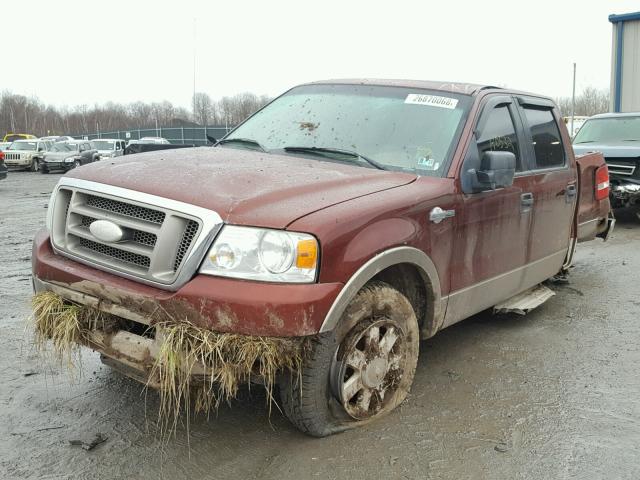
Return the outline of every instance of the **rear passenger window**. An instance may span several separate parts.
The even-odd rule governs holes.
[[[491,111],[478,140],[478,146],[480,157],[487,151],[505,151],[512,152],[516,157],[516,171],[522,171],[522,165],[514,123],[507,105],[496,107]]]
[[[534,150],[536,162],[536,168],[540,169],[558,167],[564,166],[565,162],[564,149],[558,127],[551,110],[545,109],[539,109],[528,107],[524,107],[524,111],[527,123],[530,129]]]

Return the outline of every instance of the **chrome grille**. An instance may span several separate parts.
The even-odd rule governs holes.
[[[137,192],[72,178],[63,178],[55,193],[52,212],[50,212],[51,236],[52,244],[57,252],[93,266],[171,290],[177,289],[194,275],[211,241],[222,225],[222,220],[216,212],[190,205]],[[122,239],[116,242],[103,241],[91,233],[90,225],[97,220],[106,220],[117,225],[122,233]]]
[[[80,238],[79,245],[82,248],[90,250],[106,257],[114,258],[126,263],[129,263],[144,268],[149,268],[150,264],[150,258],[146,256],[137,254],[99,243],[84,238]]]
[[[609,173],[614,174],[622,175],[631,176],[633,175],[636,168],[636,166],[632,164],[616,164],[607,162]]]
[[[162,224],[165,218],[165,213],[163,212],[127,203],[93,195],[87,195],[87,203],[88,206],[115,213],[143,220],[158,224]]]
[[[20,160],[21,156],[20,153],[16,153],[4,152],[5,161],[6,160]]]
[[[174,271],[178,269],[190,246],[194,237],[197,233],[198,229],[198,222],[190,221],[187,225],[183,233],[174,264]]]
[[[157,235],[147,232],[138,230],[134,230],[130,232],[129,236],[132,242],[138,243],[142,245],[155,246],[157,239]],[[89,229],[91,224],[98,219],[84,215],[79,216],[81,219],[80,226]],[[193,222],[196,226],[196,233],[197,231],[198,222]]]
[[[152,233],[140,231],[134,231],[132,235],[132,241],[144,245],[155,246],[157,240],[157,236]],[[197,222],[193,222],[197,224]]]

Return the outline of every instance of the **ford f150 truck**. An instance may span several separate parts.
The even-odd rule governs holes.
[[[607,168],[600,153],[575,158],[566,128],[553,102],[541,96],[487,86],[419,81],[341,80],[300,85],[280,96],[211,147],[137,154],[73,169],[58,182],[49,204],[47,225],[35,238],[33,252],[34,306],[43,326],[63,321],[64,305],[109,315],[110,323],[91,321],[73,339],[100,352],[104,361],[125,373],[162,389],[168,385],[151,377],[175,366],[165,352],[172,347],[178,357],[197,351],[197,365],[183,363],[179,370],[210,385],[236,377],[278,385],[282,410],[299,429],[317,437],[361,425],[388,413],[404,400],[414,379],[420,340],[474,314],[523,294],[568,267],[577,242],[606,236],[612,229]],[[291,345],[302,345],[298,363],[284,359]],[[57,310],[43,307],[46,294],[62,302]],[[63,338],[41,325],[41,332],[60,346]],[[284,367],[275,381],[269,365]],[[187,325],[177,337],[171,324]]]

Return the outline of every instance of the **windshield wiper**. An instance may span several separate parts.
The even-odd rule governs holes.
[[[591,143],[595,143],[595,141],[593,140],[590,140],[586,141],[577,142],[574,144],[580,144]]]
[[[253,146],[266,153],[267,151],[260,143],[252,139],[244,138],[226,138],[218,141],[215,145],[216,146],[228,143],[238,143]]]
[[[334,154],[347,156],[355,158],[361,159],[378,169],[382,170],[386,170],[387,168],[378,162],[354,151],[336,148],[320,147],[287,146],[283,148],[284,151],[291,152],[312,153],[325,156]]]

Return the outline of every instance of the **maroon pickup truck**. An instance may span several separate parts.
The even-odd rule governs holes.
[[[450,325],[526,292],[568,268],[577,242],[607,236],[612,228],[607,167],[600,153],[575,158],[567,131],[553,102],[542,96],[487,86],[403,80],[342,80],[305,84],[291,89],[241,124],[213,147],[145,153],[91,164],[68,172],[55,187],[48,211],[47,226],[34,238],[33,274],[36,297],[50,291],[68,305],[85,306],[122,320],[116,327],[77,340],[101,353],[105,362],[147,383],[165,336],[158,318],[188,323],[193,330],[214,332],[221,338],[269,341],[290,339],[304,346],[300,371],[283,371],[278,377],[281,407],[290,420],[305,433],[320,436],[357,426],[388,413],[407,397],[415,372],[420,341]],[[202,357],[199,373],[216,370],[216,361]],[[250,380],[259,380],[263,359],[257,357]]]

